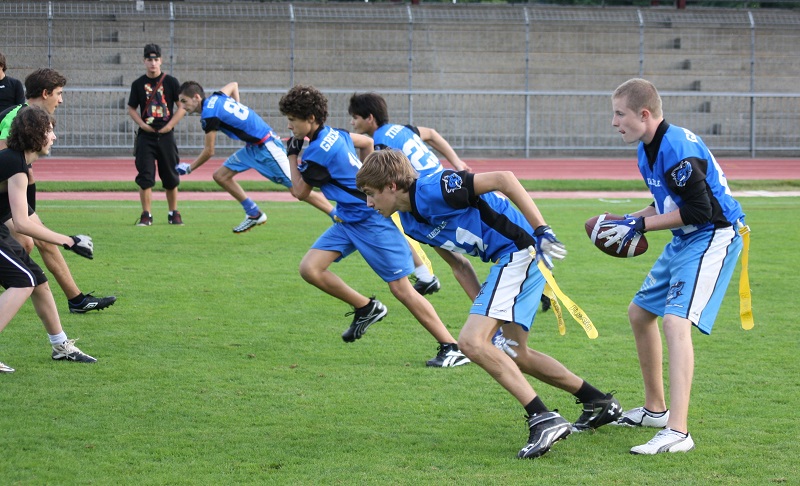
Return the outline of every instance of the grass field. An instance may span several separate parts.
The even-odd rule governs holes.
[[[738,324],[737,271],[712,336],[694,335],[697,361],[689,423],[697,448],[690,453],[649,457],[630,456],[628,448],[651,439],[654,431],[604,427],[594,433],[574,434],[533,462],[514,459],[527,437],[522,408],[475,364],[455,369],[426,369],[424,362],[436,353],[436,344],[356,254],[332,269],[365,295],[376,294],[389,308],[389,315],[355,344],[343,344],[339,334],[349,325],[348,307],[303,282],[296,272],[301,256],[330,222],[303,203],[263,203],[269,223],[241,236],[230,233],[243,215],[235,201],[181,203],[186,227],[168,227],[164,208],[155,207],[156,224],[148,229],[132,226],[139,213],[138,202],[41,201],[37,209],[48,226],[63,233],[89,233],[95,240],[96,257],[92,262],[68,253],[66,257],[82,290],[118,296],[118,303],[108,310],[82,315],[65,314],[66,299],[54,283],[65,331],[99,361],[95,366],[51,361],[48,340],[29,302],[0,336],[0,359],[18,370],[0,377],[0,484],[244,484],[487,485],[535,484],[706,485],[799,484],[800,426],[793,413],[800,397],[799,332],[795,316],[800,280],[795,252],[800,233],[796,221],[800,206],[798,198],[747,198],[742,200],[753,230],[750,268],[756,327],[745,333]],[[562,289],[590,315],[601,336],[590,342],[575,321],[567,321],[567,335],[559,337],[552,311],[538,315],[530,341],[600,388],[614,390],[625,408],[642,405],[643,390],[625,309],[668,235],[648,232],[651,250],[638,259],[618,260],[603,255],[591,246],[581,225],[589,217],[605,210],[621,213],[644,207],[646,200],[608,202],[563,199],[537,202],[570,253],[554,270]],[[433,260],[444,288],[429,298],[455,336],[464,322],[469,302],[441,261]],[[570,395],[530,379],[546,404],[574,420],[581,411]],[[482,277],[489,266],[473,261]]]

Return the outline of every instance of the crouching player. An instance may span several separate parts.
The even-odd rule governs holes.
[[[91,238],[83,235],[71,236],[60,234],[32,221],[29,217],[29,207],[27,199],[28,168],[39,156],[48,154],[56,138],[53,131],[54,118],[42,109],[32,106],[22,109],[12,123],[7,149],[0,151],[0,207],[9,207],[17,232],[44,241],[59,245],[87,258],[93,258],[93,244]],[[55,301],[44,273],[16,240],[11,237],[8,228],[0,224],[0,284],[6,289],[0,296],[0,332],[8,324],[29,297],[50,338],[53,359],[90,363],[95,363],[96,359],[84,353],[74,345],[74,340],[68,339],[61,325]],[[14,372],[12,368],[0,362],[0,372]]]
[[[357,174],[356,184],[367,196],[367,204],[387,218],[399,211],[405,233],[420,242],[478,257],[484,261],[494,263],[459,335],[458,346],[468,358],[479,365],[519,401],[527,413],[528,443],[518,453],[518,458],[535,458],[547,452],[555,442],[567,437],[573,430],[593,429],[617,420],[621,413],[620,403],[609,393],[604,393],[570,371],[556,359],[528,347],[528,337],[546,281],[536,264],[541,257],[550,267],[553,259],[563,259],[567,252],[516,177],[510,172],[493,172],[477,174],[447,170],[420,178],[405,155],[400,151],[382,150],[370,154]],[[583,413],[573,426],[558,413],[547,408],[522,373],[533,376],[544,382],[573,394],[583,406]],[[516,353],[505,353],[492,344],[492,338],[502,325],[504,337],[517,344]],[[536,257],[532,256],[529,247],[536,247]],[[494,191],[502,192],[508,199],[500,198]]]

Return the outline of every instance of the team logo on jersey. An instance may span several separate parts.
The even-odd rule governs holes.
[[[692,166],[688,161],[684,160],[671,172],[671,176],[673,180],[678,187],[684,187],[688,182],[692,174]]]
[[[667,295],[666,302],[667,305],[670,305],[671,301],[677,298],[683,294],[683,289],[686,282],[680,281],[671,286]]]
[[[450,173],[452,174],[445,175],[442,179],[445,191],[448,193],[452,193],[462,188],[463,180],[457,173]]]

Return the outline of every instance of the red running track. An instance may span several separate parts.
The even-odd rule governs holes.
[[[635,157],[627,158],[472,159],[464,160],[476,173],[497,170],[510,170],[521,179],[537,180],[546,179],[588,179],[637,180],[641,177],[636,166]],[[134,180],[136,173],[132,157],[112,158],[47,157],[34,162],[35,180],[44,181],[131,181],[131,192],[38,193],[37,198],[42,200],[65,199],[110,200],[138,200]],[[734,158],[719,161],[728,179],[733,180],[740,179],[800,179],[800,158],[760,159],[746,159]],[[565,197],[576,198],[649,198],[649,192],[644,191],[638,192],[531,192],[533,198]],[[185,181],[211,181],[213,172],[221,165],[224,159],[219,158],[211,160],[188,176],[184,176]],[[182,192],[179,198],[183,200],[223,200],[231,198],[226,192]],[[248,193],[254,200],[294,201],[288,192],[252,192]],[[256,171],[247,171],[238,176],[238,180],[264,180]],[[165,195],[161,192],[154,192],[153,200],[163,200]],[[783,195],[800,195],[797,193],[784,193]]]

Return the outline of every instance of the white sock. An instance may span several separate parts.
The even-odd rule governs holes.
[[[424,282],[430,282],[433,280],[433,276],[429,271],[427,266],[423,264],[415,268],[414,272],[418,280]]]
[[[62,331],[61,333],[54,335],[49,335],[49,338],[52,345],[58,345],[64,343],[68,339],[66,334]]]

